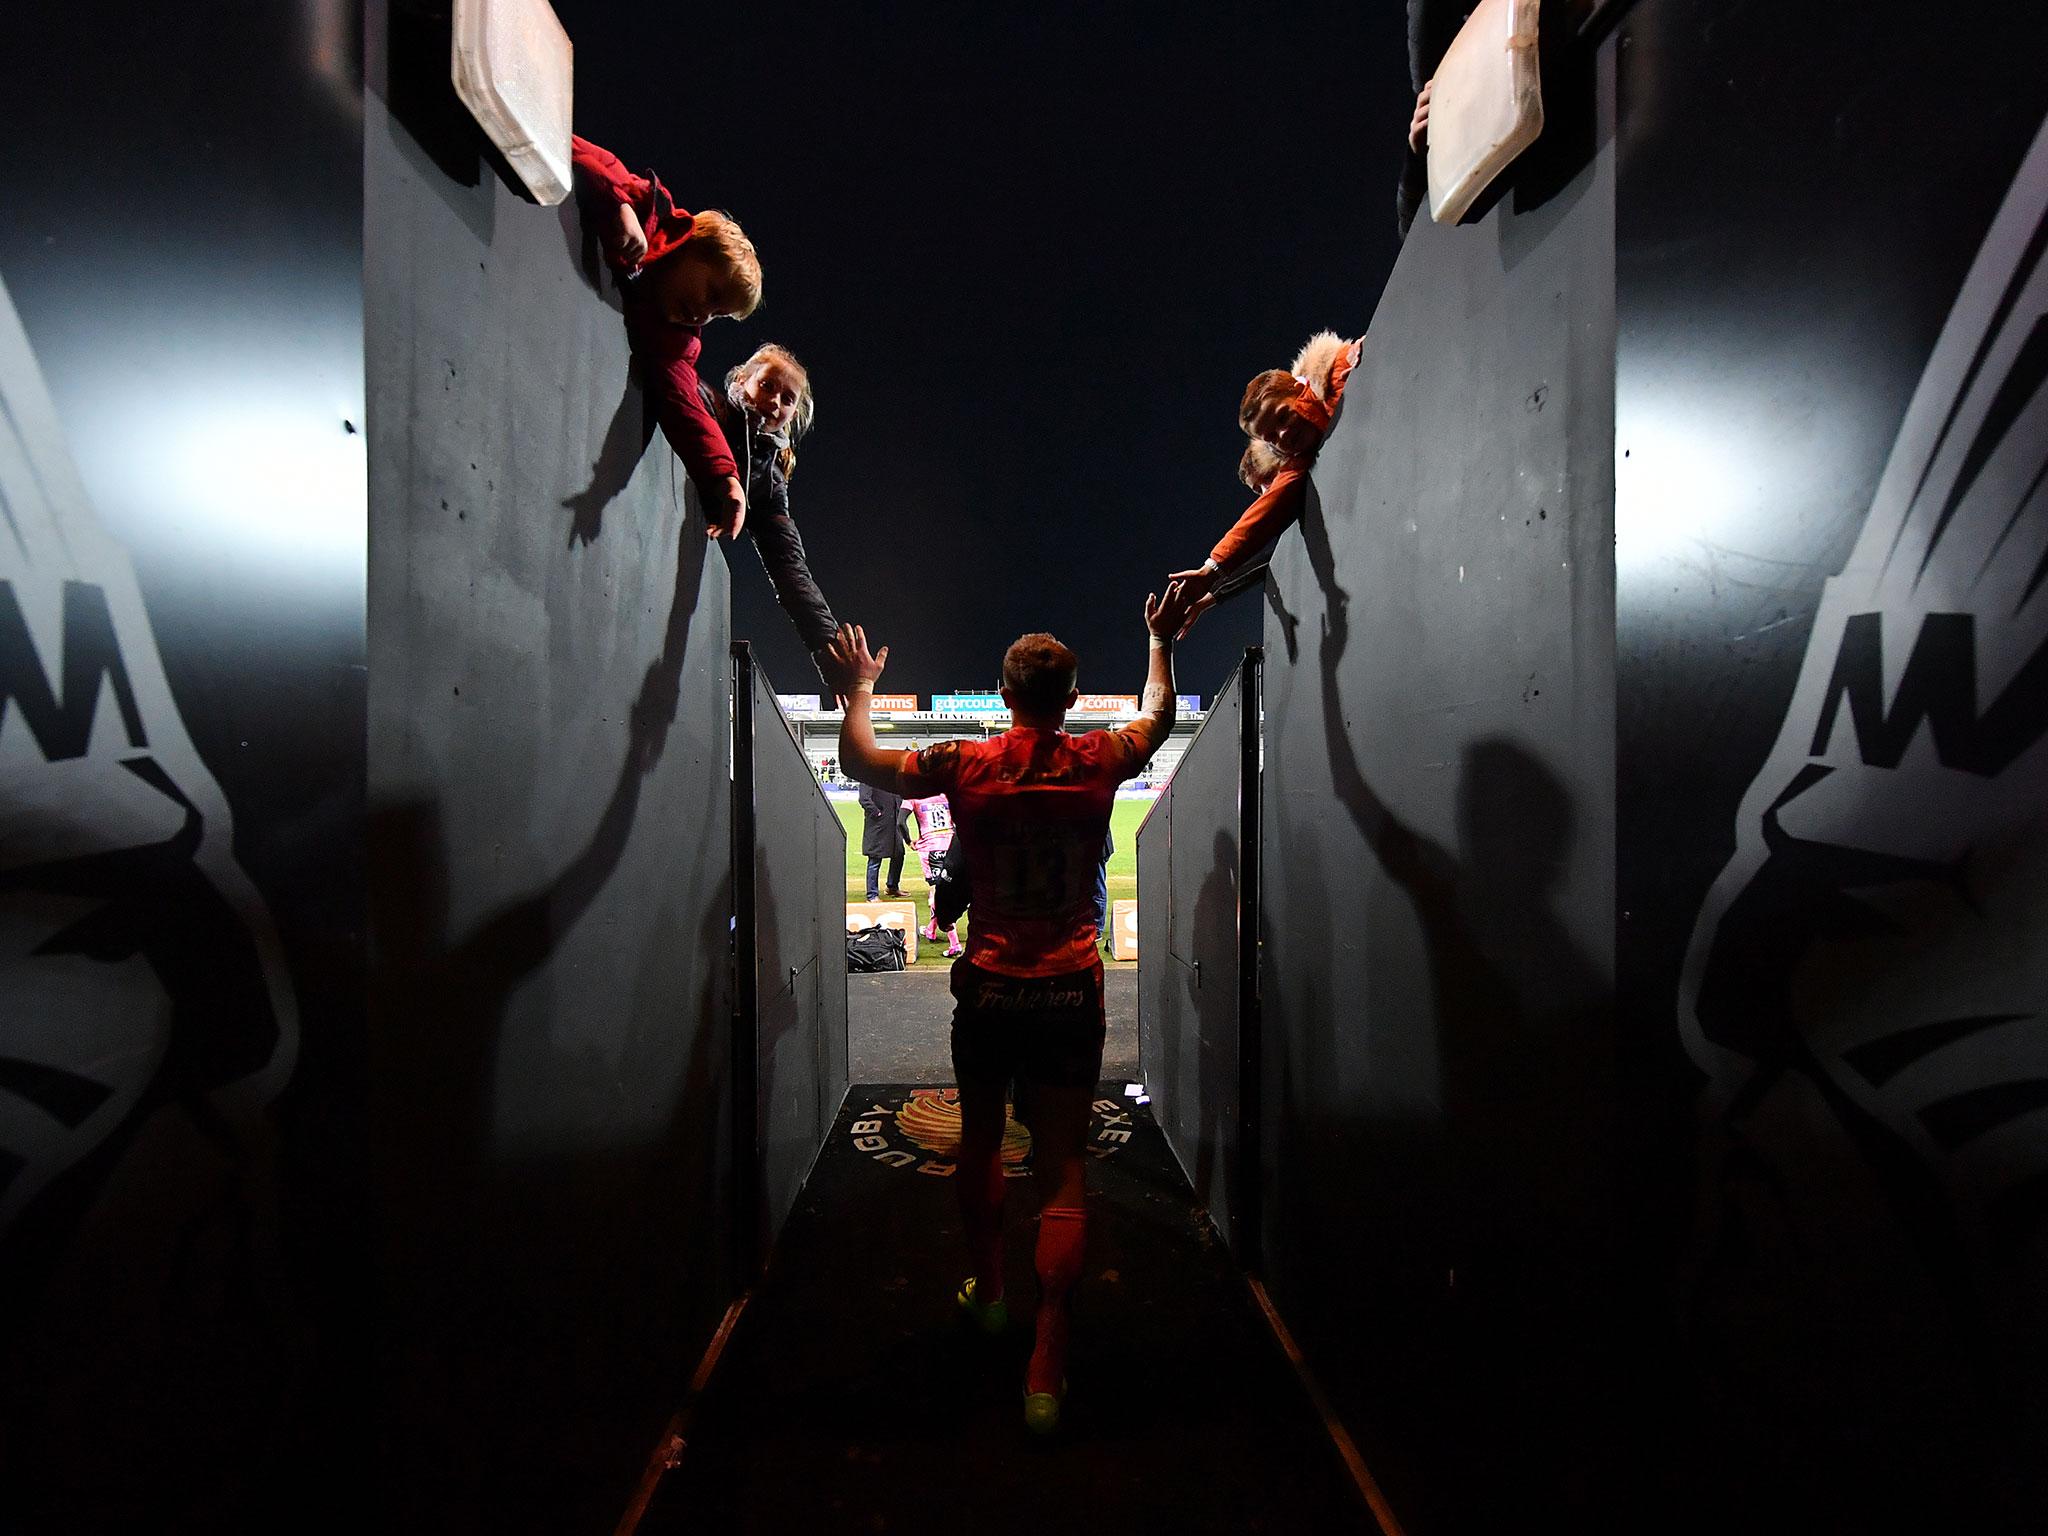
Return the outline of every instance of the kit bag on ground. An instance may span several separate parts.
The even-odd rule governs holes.
[[[901,931],[876,924],[848,933],[846,941],[847,969],[849,973],[869,973],[905,970],[907,964],[905,937]]]

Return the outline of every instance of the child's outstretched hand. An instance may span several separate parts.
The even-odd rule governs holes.
[[[1411,153],[1422,154],[1427,142],[1427,133],[1434,82],[1433,78],[1424,85],[1417,97],[1408,136],[1408,142]]]
[[[1209,593],[1222,574],[1216,567],[1205,562],[1201,567],[1169,573],[1168,580],[1171,587],[1178,587],[1184,592],[1189,603],[1193,603]]]
[[[1216,604],[1217,598],[1212,590],[1193,598],[1186,606],[1184,616],[1179,629],[1175,636],[1176,640],[1185,636],[1199,617]]]
[[[715,539],[730,533],[736,540],[743,528],[746,510],[745,489],[736,476],[727,476],[714,501],[708,501],[705,509],[707,538]]]
[[[628,269],[636,267],[647,254],[648,244],[641,222],[631,204],[619,203],[612,242],[616,263]]]

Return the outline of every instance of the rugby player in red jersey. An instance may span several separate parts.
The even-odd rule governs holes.
[[[1008,1087],[1014,1080],[1033,1139],[1033,1163],[1040,1210],[1034,1258],[1040,1293],[1034,1348],[1025,1382],[1025,1424],[1040,1434],[1056,1428],[1064,1395],[1070,1293],[1081,1271],[1085,1224],[1085,1139],[1104,1043],[1103,968],[1096,942],[1095,878],[1118,784],[1140,773],[1170,732],[1176,713],[1171,649],[1191,600],[1177,583],[1161,599],[1148,595],[1144,612],[1152,650],[1140,715],[1120,729],[1069,736],[1061,727],[1077,696],[1075,654],[1049,634],[1026,634],[1009,647],[1002,664],[1002,696],[1012,715],[1011,729],[986,741],[947,741],[911,752],[878,747],[869,714],[870,698],[889,651],[871,654],[860,626],[842,626],[830,650],[842,676],[852,680],[839,740],[843,770],[864,783],[909,797],[947,794],[975,887],[966,953],[952,967],[952,1051],[962,1108],[962,1138],[956,1179],[973,1269],[956,1297],[962,1312],[990,1332],[1007,1324],[1002,1257],[1003,1174],[1000,1153]]]

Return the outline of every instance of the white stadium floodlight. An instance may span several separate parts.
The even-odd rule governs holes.
[[[538,204],[561,204],[571,189],[571,133],[573,98],[573,46],[547,0],[454,0],[451,68],[457,94]]]
[[[1480,0],[1448,49],[1434,77],[1428,128],[1428,178],[1433,220],[1440,223],[1457,223],[1499,174],[1539,136],[1544,122],[1537,49],[1540,0]]]

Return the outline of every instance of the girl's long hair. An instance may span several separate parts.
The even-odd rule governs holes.
[[[745,404],[741,381],[752,370],[764,364],[772,364],[789,374],[797,386],[798,400],[786,429],[788,440],[779,453],[785,476],[793,474],[797,441],[809,432],[815,417],[815,401],[806,369],[786,347],[773,343],[761,345],[745,360],[731,369],[725,377],[726,398],[733,407],[744,412]]]

